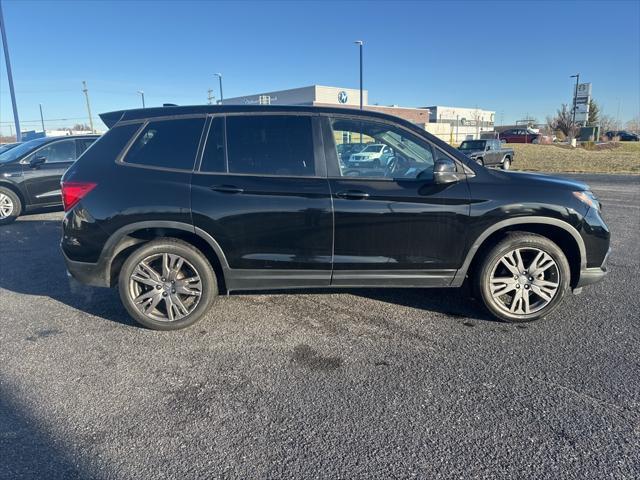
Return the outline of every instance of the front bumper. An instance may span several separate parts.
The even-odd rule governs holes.
[[[611,248],[609,248],[601,266],[593,268],[585,268],[581,270],[579,279],[573,291],[577,294],[581,292],[582,287],[594,284],[599,282],[603,280],[608,273],[607,266],[607,261],[609,256],[611,252]]]

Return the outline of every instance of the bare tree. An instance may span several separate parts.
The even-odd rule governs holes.
[[[609,115],[601,115],[599,121],[600,129],[600,133],[603,134],[608,131],[617,130],[617,124],[616,119]]]
[[[76,131],[89,131],[91,130],[89,126],[85,124],[74,124],[71,130]]]
[[[578,127],[573,121],[572,114],[570,110],[566,104],[562,104],[561,108],[557,112],[556,116],[552,120],[552,124],[555,129],[559,130],[567,137],[575,137],[578,131]]]
[[[640,133],[640,116],[637,116],[627,122],[625,126],[627,130],[637,133]]]

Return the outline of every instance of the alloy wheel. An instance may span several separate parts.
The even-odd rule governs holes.
[[[4,219],[11,216],[14,210],[14,206],[13,202],[10,197],[0,192],[0,219]]]
[[[176,321],[185,317],[195,310],[199,303],[202,295],[202,280],[195,267],[184,258],[176,254],[164,253],[157,253],[149,256],[140,261],[129,278],[129,294],[136,308],[144,315],[154,320],[168,322]]]
[[[504,255],[498,260],[493,268],[489,279],[491,296],[498,307],[508,313],[518,315],[528,315],[538,312],[550,304],[556,296],[561,283],[560,270],[556,262],[549,254],[538,248],[527,247],[512,250]]]

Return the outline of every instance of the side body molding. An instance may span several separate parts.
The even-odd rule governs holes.
[[[485,240],[492,234],[506,227],[524,224],[537,224],[550,225],[561,228],[571,235],[578,245],[580,256],[580,268],[582,272],[586,267],[586,248],[583,240],[579,233],[573,226],[566,222],[558,219],[548,217],[536,216],[524,216],[504,220],[497,223],[486,229],[474,242],[469,249],[462,265],[456,274],[450,286],[455,287],[459,287],[463,283],[469,267],[476,253]]]

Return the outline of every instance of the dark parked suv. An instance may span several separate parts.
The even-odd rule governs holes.
[[[147,327],[169,330],[190,326],[206,312],[220,291],[322,287],[460,287],[468,278],[491,314],[508,321],[531,321],[554,310],[568,291],[603,279],[610,234],[600,215],[600,204],[585,184],[548,176],[486,169],[413,124],[385,114],[338,108],[251,106],[173,107],[112,112],[101,116],[110,129],[63,177],[62,188],[66,211],[61,244],[69,272],[82,283],[107,287],[118,286],[122,301],[131,316]],[[337,144],[358,142],[388,145],[394,153],[384,168],[347,170],[339,161]]]
[[[0,153],[0,226],[13,222],[21,213],[39,208],[57,206],[62,204],[60,181],[64,173],[73,163],[98,138],[97,134],[84,136],[45,137],[18,144],[12,148]]]

